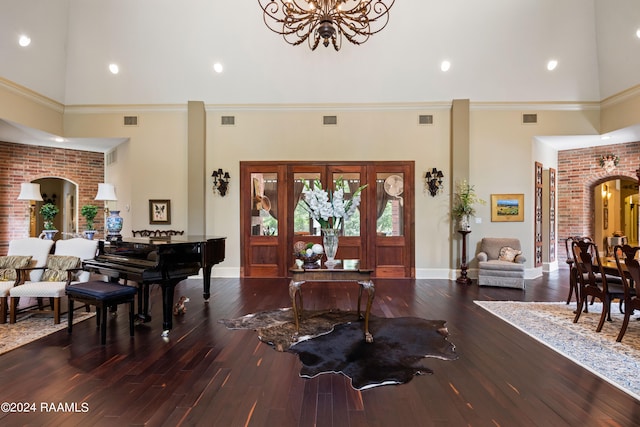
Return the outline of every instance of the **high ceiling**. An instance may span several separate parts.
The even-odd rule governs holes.
[[[640,5],[634,0],[395,0],[387,28],[359,47],[344,42],[340,52],[321,46],[313,52],[305,44],[294,47],[266,28],[257,0],[2,0],[0,19],[0,76],[66,105],[143,104],[183,104],[192,99],[220,105],[350,103],[441,103],[464,97],[474,102],[559,102],[574,103],[598,101],[640,84],[640,39],[635,35],[640,26]],[[32,44],[24,49],[16,41],[23,32],[31,36]],[[440,63],[447,58],[453,65],[447,73],[440,71]],[[558,67],[552,72],[545,68],[548,60],[557,59]],[[114,76],[108,69],[110,63],[118,63],[121,72]],[[225,66],[222,74],[212,71],[215,61]]]

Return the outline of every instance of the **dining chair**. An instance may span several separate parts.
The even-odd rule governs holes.
[[[585,241],[574,241],[572,245],[578,281],[580,288],[580,299],[573,322],[577,324],[584,306],[585,312],[588,312],[587,305],[587,300],[589,296],[599,299],[602,303],[602,312],[596,332],[601,332],[605,320],[611,320],[610,313],[610,307],[611,301],[614,297],[624,295],[624,291],[621,284],[613,283],[610,284],[602,266],[601,260],[596,243]]]
[[[635,310],[640,310],[640,300],[637,295],[635,284],[640,283],[640,264],[637,258],[637,254],[640,249],[640,247],[633,247],[629,245],[616,245],[614,248],[614,255],[619,272],[624,288],[624,320],[616,340],[617,342],[621,342],[629,323],[630,317]]]
[[[571,236],[566,239],[565,238],[566,261],[565,261],[568,265],[570,270],[569,281],[569,291],[568,296],[566,302],[567,305],[570,304],[573,295],[575,294],[576,303],[578,304],[579,300],[579,286],[577,274],[577,270],[575,264],[572,245],[574,241],[581,241],[592,242],[591,238],[587,236]]]

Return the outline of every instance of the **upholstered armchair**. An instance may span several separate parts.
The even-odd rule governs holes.
[[[479,252],[476,257],[478,261],[478,286],[491,286],[525,289],[524,272],[524,264],[526,259],[522,254],[520,242],[517,238],[492,238],[486,237],[481,240]]]
[[[65,296],[65,287],[69,284],[88,281],[90,273],[81,269],[83,260],[92,259],[96,256],[98,241],[81,238],[72,238],[72,239],[56,241],[54,254],[50,255],[46,258],[46,266],[38,268],[42,271],[40,278],[33,280],[20,280],[17,286],[12,287],[9,291],[10,323],[15,323],[18,302],[21,297],[42,299],[49,298],[53,309],[55,325],[60,323],[60,299]]]
[[[24,238],[10,241],[7,256],[0,257],[0,323],[5,323],[8,310],[8,298],[10,289],[16,285],[22,279],[21,274],[30,272],[29,280],[39,281],[43,271],[39,269],[30,270],[31,267],[43,267],[46,263],[47,257],[50,252],[54,242],[51,240],[45,240],[37,238]]]

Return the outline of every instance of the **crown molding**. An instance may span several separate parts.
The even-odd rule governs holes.
[[[80,105],[73,105],[65,106],[64,111],[65,113],[76,114],[112,114],[150,112],[187,112],[188,108],[188,104],[183,104],[106,104]]]
[[[11,92],[21,96],[27,99],[51,109],[59,113],[64,113],[64,105],[52,99],[42,95],[34,91],[2,77],[0,77],[0,87],[4,88]]]
[[[610,107],[636,97],[640,97],[640,84],[639,84],[606,98],[601,101],[601,107],[604,108]]]
[[[550,102],[471,102],[470,107],[471,110],[498,110],[521,111],[596,111],[600,109],[600,102],[596,101],[572,102],[548,101]]]

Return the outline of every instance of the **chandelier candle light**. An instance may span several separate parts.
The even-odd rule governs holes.
[[[323,189],[319,179],[314,180],[312,189],[306,182],[303,192],[304,196],[302,205],[312,218],[319,223],[322,230],[323,238],[324,251],[327,258],[325,264],[330,266],[336,264],[335,257],[338,246],[338,238],[341,227],[356,212],[361,200],[361,192],[367,185],[360,186],[353,194],[349,200],[345,201],[344,197],[345,189],[347,185],[342,177],[335,182],[334,191],[330,193]]]
[[[267,27],[274,32],[283,36],[286,42],[292,45],[298,45],[306,41],[311,49],[315,50],[320,42],[326,47],[331,43],[336,51],[340,50],[343,36],[351,43],[359,45],[367,41],[369,37],[385,28],[389,20],[389,11],[396,0],[257,0],[263,12],[263,18]]]

